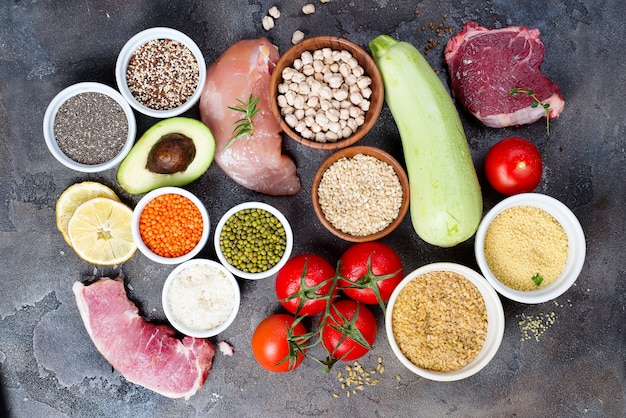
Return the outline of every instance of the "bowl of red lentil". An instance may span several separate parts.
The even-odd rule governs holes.
[[[498,294],[479,273],[465,266],[456,263],[442,262],[423,266],[408,274],[396,288],[389,299],[385,316],[386,333],[393,352],[405,367],[419,376],[436,381],[455,381],[470,377],[486,367],[496,354],[501,344],[505,327],[504,311]]]
[[[156,118],[167,118],[180,115],[196,104],[202,92],[206,77],[206,65],[202,52],[193,40],[185,34],[174,29],[163,27],[155,27],[139,32],[126,43],[118,55],[115,71],[117,84],[121,93],[131,106],[141,113]]]
[[[237,277],[253,280],[262,279],[274,275],[283,267],[290,257],[293,246],[293,232],[287,219],[277,208],[262,202],[244,202],[233,207],[222,216],[215,229],[214,244],[218,258],[223,265]]]
[[[132,109],[118,91],[104,84],[93,82],[82,82],[67,87],[57,94],[49,104],[44,115],[43,126],[44,139],[49,150],[58,161],[67,167],[80,172],[101,172],[112,168],[119,164],[129,152],[134,143],[136,132],[136,121]]]
[[[506,198],[491,209],[482,220],[475,237],[475,256],[481,271],[497,292],[507,298],[521,303],[536,304],[552,300],[563,294],[574,284],[582,269],[585,260],[586,248],[585,236],[579,221],[567,206],[555,198],[537,193],[525,193]]]
[[[196,256],[205,246],[209,236],[210,224],[208,212],[200,200],[192,193],[184,189],[176,187],[163,187],[147,193],[137,204],[133,211],[132,226],[133,236],[141,253],[153,261],[163,264],[179,264]]]
[[[272,74],[270,85],[270,102],[272,111],[285,133],[297,142],[313,148],[327,150],[339,149],[354,144],[366,135],[374,125],[380,114],[384,100],[384,89],[381,75],[373,59],[363,48],[349,40],[334,36],[318,36],[303,40],[290,48],[281,56]]]
[[[312,201],[314,210],[321,223],[334,235],[347,241],[356,242],[375,241],[389,234],[399,226],[408,211],[409,203],[409,184],[407,174],[399,162],[387,152],[371,146],[351,146],[340,150],[328,157],[320,166],[314,178],[312,188]]]

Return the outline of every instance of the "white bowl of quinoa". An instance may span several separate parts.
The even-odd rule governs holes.
[[[187,35],[174,29],[163,27],[155,27],[139,32],[126,43],[118,55],[115,71],[117,85],[121,93],[131,106],[141,113],[156,118],[170,118],[184,113],[197,103],[202,92],[206,77],[206,65],[202,52],[194,41]]]
[[[239,204],[227,211],[222,217],[215,228],[214,241],[215,250],[220,261],[235,276],[251,280],[263,279],[275,275],[286,263],[290,257],[293,246],[293,233],[287,218],[276,208],[268,204],[261,202],[250,201]]]
[[[167,318],[174,328],[183,334],[199,338],[206,338],[219,334],[231,325],[237,315],[240,304],[240,288],[234,276],[221,264],[212,260],[204,259],[193,259],[177,266],[169,275],[164,284],[162,295],[162,305]]]
[[[560,201],[552,197],[537,193],[525,193],[506,198],[489,211],[482,220],[475,237],[475,257],[482,273],[498,293],[509,299],[522,303],[537,304],[552,300],[563,294],[574,284],[582,269],[585,260],[586,248],[585,236],[579,221],[570,209]]]
[[[393,352],[405,367],[419,376],[436,381],[455,381],[469,377],[479,372],[492,360],[499,348],[504,334],[505,322],[503,309],[499,296],[480,274],[470,268],[454,263],[443,262],[425,265],[408,274],[392,293],[386,309],[385,326],[388,339]]]
[[[44,139],[49,150],[58,161],[67,167],[76,171],[91,173],[105,171],[118,165],[130,151],[135,141],[136,129],[136,122],[133,110],[118,91],[104,84],[96,82],[82,82],[67,87],[57,94],[49,104],[44,115],[43,126]]]

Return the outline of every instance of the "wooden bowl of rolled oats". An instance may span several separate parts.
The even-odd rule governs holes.
[[[386,334],[393,352],[405,367],[419,376],[436,381],[454,381],[470,377],[484,368],[496,354],[502,341],[505,325],[504,311],[498,295],[488,282],[476,271],[457,263],[433,263],[419,268],[406,276],[393,292],[388,302],[385,317]]]
[[[409,186],[407,174],[398,161],[385,151],[371,146],[351,146],[335,152],[321,164],[313,180],[312,191],[313,206],[319,220],[330,232],[338,237],[351,242],[361,242],[377,240],[387,235],[397,228],[407,213],[409,205]]]
[[[319,36],[306,39],[287,50],[277,63],[272,75],[270,87],[270,103],[274,114],[284,132],[293,139],[307,146],[318,149],[330,150],[343,148],[355,143],[370,131],[380,114],[384,100],[384,88],[380,73],[371,56],[362,48],[349,40],[334,36]]]

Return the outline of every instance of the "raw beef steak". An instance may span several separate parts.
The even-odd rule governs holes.
[[[557,118],[564,107],[564,100],[557,85],[547,78],[540,70],[545,51],[538,29],[531,29],[521,26],[512,26],[500,29],[488,29],[473,22],[465,23],[464,29],[447,43],[444,53],[450,76],[452,94],[466,109],[487,126],[496,128],[532,123],[547,115],[543,106],[530,107],[535,100],[526,93],[510,94],[512,89],[517,88],[532,91],[542,103],[549,104],[549,118]]]
[[[73,290],[81,317],[88,333],[97,349],[115,369],[131,382],[145,387],[167,397],[189,399],[203,384],[207,377],[212,364],[214,345],[207,340],[186,336],[181,340],[175,338],[175,331],[167,325],[156,325],[146,322],[139,314],[138,308],[127,297],[122,280],[105,278],[86,286],[79,282],[74,283]]]

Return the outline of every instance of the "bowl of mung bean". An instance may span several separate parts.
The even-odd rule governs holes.
[[[384,89],[382,79],[376,64],[368,53],[358,45],[346,39],[334,36],[318,36],[306,39],[287,50],[278,61],[272,74],[270,86],[270,102],[272,110],[282,129],[288,136],[302,144],[318,149],[329,150],[338,149],[354,144],[369,132],[375,123],[381,111],[384,99]]]
[[[163,264],[180,264],[196,256],[204,247],[208,240],[210,225],[209,215],[204,205],[193,193],[178,187],[162,187],[149,192],[138,202],[133,211],[132,224],[132,231],[133,237],[141,253],[151,260]]]
[[[136,122],[133,110],[118,91],[104,84],[93,82],[82,82],[67,87],[57,94],[49,104],[44,115],[43,126],[44,139],[49,150],[58,161],[67,167],[80,172],[101,172],[112,168],[119,164],[129,152],[135,142]]]
[[[116,63],[115,72],[117,85],[121,93],[131,106],[141,113],[156,118],[168,118],[180,115],[196,104],[202,92],[206,77],[206,65],[203,54],[195,42],[187,35],[177,30],[165,27],[154,27],[140,32],[127,41],[119,53]]]
[[[392,351],[404,366],[412,372],[427,379],[438,381],[454,381],[467,378],[479,372],[493,359],[501,344],[505,327],[504,311],[498,294],[479,273],[465,266],[456,263],[440,262],[423,266],[408,274],[396,288],[389,299],[385,316],[385,329]]]
[[[555,299],[564,293],[574,284],[584,265],[586,250],[585,236],[579,221],[567,206],[555,198],[540,193],[526,193],[508,197],[496,205],[486,214],[478,228],[475,239],[475,257],[482,273],[499,294],[507,298],[521,303],[536,304]]]
[[[347,241],[356,242],[375,241],[389,234],[399,226],[408,211],[409,203],[409,184],[407,174],[399,162],[388,153],[378,148],[369,146],[351,146],[335,152],[322,163],[315,175],[312,187],[312,201],[315,212],[320,222],[334,235]]]
[[[216,226],[214,238],[214,245],[218,258],[223,265],[237,277],[253,280],[269,277],[277,273],[289,259],[293,246],[293,232],[287,219],[279,210],[268,204],[260,202],[245,202],[233,207],[224,214]]]

